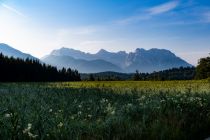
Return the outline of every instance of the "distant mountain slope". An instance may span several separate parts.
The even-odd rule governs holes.
[[[105,51],[107,50],[102,49],[97,53],[92,55],[95,56],[97,58],[105,60],[111,62],[116,65],[124,69],[126,67],[125,64],[126,58],[128,54],[124,51],[120,51],[116,53]]]
[[[32,59],[39,59],[37,58],[36,58],[29,54],[24,53],[16,49],[15,49],[8,45],[3,43],[0,43],[0,53],[5,54],[3,55],[16,58],[20,58],[25,59],[27,58]]]
[[[110,72],[91,73],[91,74],[82,73],[81,75],[81,79],[84,80],[88,80],[105,81],[109,81],[128,80],[134,80],[134,79],[138,81],[150,80],[154,81],[177,80],[193,80],[195,77],[196,70],[195,67],[187,67],[185,68],[182,67],[178,68],[174,68],[161,71],[157,72],[149,73],[138,73],[139,74],[138,78],[134,78],[137,73],[126,73]],[[92,77],[92,79],[89,78]]]
[[[148,50],[140,49],[139,48],[133,53],[129,53],[128,55],[125,63],[127,67],[126,66],[126,71],[131,72],[136,69],[142,72],[150,72],[164,70],[172,68],[186,67],[190,67],[193,65],[191,65],[185,61],[178,57],[174,54],[168,50],[162,49],[152,49]]]
[[[77,69],[81,72],[89,73],[110,71],[121,72],[131,73],[136,71],[137,69],[141,72],[150,72],[163,70],[173,68],[186,67],[190,67],[193,66],[182,59],[178,57],[173,53],[168,50],[162,49],[156,49],[156,48],[148,50],[138,48],[133,52],[127,53],[124,51],[120,51],[116,53],[112,52],[109,52],[103,49],[101,49],[98,53],[94,54],[86,53],[77,50],[65,48],[60,48],[62,49],[55,50],[49,55],[42,58],[42,61],[56,66],[60,66],[62,63],[62,66],[67,67],[72,67]]]
[[[53,50],[50,55],[59,56],[70,56],[76,59],[80,59],[91,60],[97,59],[91,54],[82,52],[82,51],[71,49],[63,47],[63,48],[57,50]]]
[[[46,56],[42,61],[48,64],[50,64],[59,68],[66,67],[68,67],[79,70],[79,72],[84,73],[94,73],[104,71],[116,71],[120,72],[122,71],[121,68],[120,68],[113,64],[109,62],[102,60],[99,59],[95,60],[90,60],[76,59],[72,57],[68,56],[64,56],[48,55],[50,56]]]

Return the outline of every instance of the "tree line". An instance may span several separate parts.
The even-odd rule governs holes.
[[[142,81],[147,80],[159,81],[172,80],[190,80],[194,79],[195,75],[196,75],[196,71],[195,67],[182,67],[178,68],[174,68],[170,69],[157,72],[149,73],[139,73],[137,70],[136,72],[133,76],[133,80],[139,81],[142,80]]]
[[[198,65],[196,69],[196,74],[195,78],[198,79],[203,79],[210,78],[210,57],[205,57],[207,58],[201,58],[198,63]]]
[[[210,78],[210,57],[202,58],[199,61],[197,67],[186,67],[174,68],[157,72],[149,73],[140,73],[137,69],[136,73],[127,74],[125,73],[109,72],[105,72],[93,74],[84,74],[83,73],[81,77],[77,70],[73,70],[69,68],[67,69],[64,68],[59,70],[55,67],[42,63],[38,60],[34,59],[26,59],[24,60],[19,58],[7,57],[0,53],[0,82],[19,82],[17,81],[25,82],[29,82],[62,81],[80,81],[82,77],[82,80],[97,81],[109,81],[132,80],[138,81],[151,80],[155,81],[174,80],[184,80],[203,79]]]
[[[131,74],[125,73],[109,72],[105,72],[89,74],[82,74],[81,76],[82,80],[91,81],[121,81],[125,80],[144,81],[156,81],[175,80],[190,80],[194,79],[196,72],[196,71],[195,67],[181,67],[179,68],[174,68],[157,72],[147,73],[140,73],[138,70],[134,73],[129,73]]]
[[[195,67],[186,67],[174,68],[166,70],[156,72],[148,73],[140,73],[138,70],[134,73],[129,74],[125,73],[109,72],[104,72],[92,74],[82,74],[82,80],[95,81],[116,81],[125,80],[144,81],[156,81],[175,80],[192,80],[197,79],[197,80],[201,79],[205,79],[209,78],[210,81],[210,57],[205,57],[207,58],[203,58],[199,59],[198,65]]]
[[[207,57],[199,59],[198,65],[195,67],[189,67],[185,68],[181,67],[179,68],[175,68],[167,70],[156,72],[154,72],[150,74],[140,73],[137,70],[136,73],[134,75],[134,80],[190,80],[197,79],[195,80],[205,79],[209,78],[210,80],[210,56],[208,57]]]
[[[77,70],[73,70],[69,68],[68,69],[62,68],[64,69],[58,70],[57,68],[50,65],[45,65],[47,64],[42,63],[38,60],[34,59],[23,59],[10,57],[4,56],[1,52],[0,57],[0,82],[36,82],[65,81],[79,81],[81,80],[79,72]]]

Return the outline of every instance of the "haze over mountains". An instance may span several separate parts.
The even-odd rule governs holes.
[[[25,59],[27,58],[32,59],[39,59],[29,54],[24,53],[16,49],[15,49],[8,45],[3,43],[0,43],[0,53],[5,54],[3,55],[16,58],[20,58]]]
[[[57,50],[53,50],[50,54],[40,59],[40,61],[50,64],[59,68],[65,67],[66,68],[71,67],[69,68],[76,69],[82,73],[93,73],[109,71],[128,73],[132,73],[138,70],[141,72],[150,72],[163,70],[172,68],[185,67],[193,66],[192,65],[181,59],[171,52],[167,50],[163,49],[156,49],[156,48],[148,50],[137,48],[134,52],[126,53],[125,51],[113,52],[109,52],[103,49],[95,54],[86,53],[81,51],[67,48],[62,48]],[[29,54],[24,53],[7,45],[2,43],[0,46],[0,50],[3,54],[12,57],[25,59],[28,58],[33,59],[37,59],[37,58]]]
[[[49,55],[48,55],[42,58],[41,60],[46,63],[60,67],[71,67],[79,70],[80,72],[85,73],[91,73],[107,71],[123,72],[127,73],[136,72],[134,71],[138,70],[141,72],[150,72],[163,70],[171,68],[185,67],[192,66],[190,64],[178,57],[176,55],[169,51],[164,49],[153,49],[147,50],[138,48],[133,52],[127,53],[124,51],[120,51],[115,53],[113,52],[109,52],[103,49],[102,49],[98,52],[95,54],[86,53],[78,50],[70,49],[66,48],[62,48],[60,49],[52,51]]]

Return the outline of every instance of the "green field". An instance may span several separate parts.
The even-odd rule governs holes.
[[[0,139],[6,139],[65,139],[78,140],[82,139],[93,140],[98,140],[110,139],[119,140],[123,139],[164,140],[202,140],[210,136],[210,81],[171,81],[157,82],[147,81],[135,82],[131,81],[113,82],[71,82],[49,83],[0,83]]]

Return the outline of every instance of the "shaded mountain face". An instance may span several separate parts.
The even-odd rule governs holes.
[[[58,50],[53,50],[50,55],[61,56],[70,56],[76,59],[92,60],[94,60],[93,56],[91,54],[82,52],[82,51],[72,49],[66,48],[62,47],[64,48],[62,48]]]
[[[92,55],[95,56],[97,58],[105,60],[114,64],[122,68],[123,70],[125,67],[125,62],[127,55],[128,54],[124,51],[122,51],[115,53],[109,52],[103,49],[102,49],[97,53]]]
[[[62,48],[58,50],[55,50],[49,55],[42,58],[42,61],[58,67],[69,67],[78,69],[80,72],[85,73],[89,73],[109,71],[121,72],[132,73],[138,70],[141,72],[150,72],[163,70],[172,68],[185,67],[190,67],[193,65],[191,65],[185,61],[178,57],[176,55],[169,51],[164,49],[154,49],[146,50],[137,48],[134,52],[127,53],[123,51],[117,52],[118,53],[111,52],[105,51],[107,50],[102,49],[97,53],[95,54],[85,53],[77,50],[65,48]]]
[[[185,61],[178,57],[176,55],[169,51],[164,49],[151,49],[147,51],[148,50],[140,49],[135,49],[137,50],[133,53],[129,53],[125,62],[127,70],[128,71],[139,70],[142,72],[150,72],[163,70],[173,68],[186,67],[190,67],[193,65],[191,65]]]
[[[47,56],[43,59],[42,60],[46,63],[51,65],[56,66],[59,68],[66,67],[66,68],[70,67],[70,68],[79,70],[79,72],[84,73],[94,73],[104,71],[117,71],[122,72],[122,69],[119,67],[109,62],[102,60],[99,59],[95,60],[90,60],[76,59],[72,57],[66,55],[60,56],[52,55],[48,55],[50,56]]]
[[[16,49],[15,49],[8,45],[3,43],[0,43],[0,53],[1,53],[6,56],[11,57],[25,59],[27,58],[32,59],[37,59],[38,61],[38,58],[36,58],[29,54],[24,53]]]

